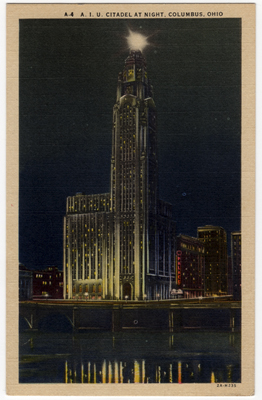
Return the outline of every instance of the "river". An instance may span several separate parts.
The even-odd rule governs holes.
[[[164,332],[134,331],[111,332],[95,330],[82,333],[70,333],[29,331],[20,333],[19,340],[19,383],[144,383],[197,383],[220,382],[236,383],[241,381],[241,336],[240,332],[198,330],[194,329],[186,329],[181,332],[174,333]]]

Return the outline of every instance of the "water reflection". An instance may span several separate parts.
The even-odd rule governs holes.
[[[68,334],[24,333],[20,335],[20,383],[80,383],[84,384],[121,383],[189,383],[240,382],[240,333],[214,332],[192,332],[173,333],[123,332],[113,334],[109,332],[92,332],[81,334]]]
[[[110,361],[104,359],[102,362],[97,362],[78,365],[75,365],[74,368],[65,361],[65,383],[153,383],[200,383],[204,381],[201,378],[201,364],[194,365],[194,363],[178,362],[164,363],[161,365],[146,364],[146,360],[134,360],[134,362]],[[225,371],[221,368],[214,371],[210,370],[210,373],[205,372],[210,378],[210,383],[221,382],[225,382],[232,383],[233,365],[226,365]]]

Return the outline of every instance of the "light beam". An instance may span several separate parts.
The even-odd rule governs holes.
[[[146,37],[139,33],[134,32],[130,30],[129,31],[129,35],[130,36],[126,37],[128,44],[129,49],[132,50],[139,50],[142,52],[145,47],[149,44],[147,41],[147,37]]]

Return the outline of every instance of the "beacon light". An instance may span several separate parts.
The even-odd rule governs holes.
[[[148,45],[147,39],[148,38],[139,33],[134,32],[130,30],[129,31],[129,36],[126,38],[128,42],[128,46],[130,49],[131,50],[139,50],[142,52],[144,48]]]

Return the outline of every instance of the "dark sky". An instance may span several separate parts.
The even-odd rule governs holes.
[[[192,19],[180,20],[164,19],[142,20],[20,20],[20,140],[19,260],[29,268],[44,268],[49,265],[56,265],[62,269],[63,216],[65,212],[66,197],[80,191],[88,194],[109,192],[112,110],[115,101],[118,72],[122,70],[128,51],[126,39],[129,28],[148,36],[151,44],[144,51],[148,67],[148,75],[153,85],[158,117],[159,197],[173,204],[173,216],[177,224],[177,234],[182,233],[196,237],[197,227],[208,224],[224,226],[230,238],[230,232],[240,229],[241,93],[241,19]]]

